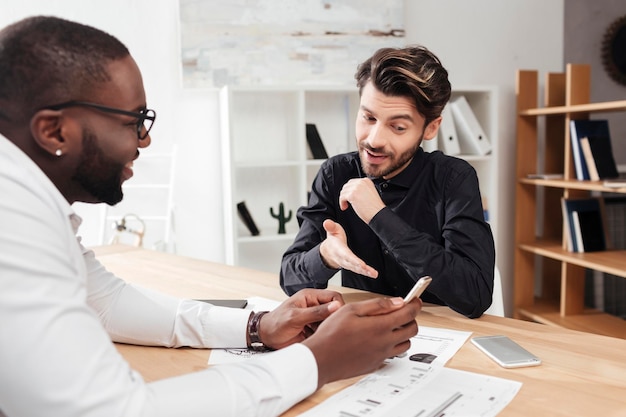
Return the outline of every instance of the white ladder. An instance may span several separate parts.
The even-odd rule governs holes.
[[[174,186],[176,151],[176,145],[172,145],[170,152],[151,153],[148,149],[134,162],[133,170],[135,175],[123,185],[124,200],[114,207],[102,203],[99,239],[101,244],[124,243],[136,246],[147,246],[152,249],[176,253],[174,218]]]

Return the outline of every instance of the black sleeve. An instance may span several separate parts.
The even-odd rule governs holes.
[[[425,275],[430,275],[434,278],[427,290],[454,310],[470,318],[479,317],[491,305],[495,262],[495,250],[493,238],[489,225],[485,222],[476,172],[471,168],[445,178],[443,197],[443,223],[440,241],[408,224],[388,208],[383,209],[370,221],[370,226],[394,256],[396,260],[414,281]]]

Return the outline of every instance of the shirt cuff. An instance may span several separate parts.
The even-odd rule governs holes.
[[[327,285],[329,279],[333,277],[338,270],[327,266],[323,261],[320,251],[320,244],[313,248],[305,254],[304,259],[305,270],[306,270],[309,277],[317,284]]]
[[[279,407],[279,414],[290,408],[290,407],[314,393],[317,389],[318,379],[318,370],[317,363],[313,354],[309,348],[302,344],[298,343],[268,354],[264,354],[259,359],[265,364],[264,369],[271,369],[276,382],[279,386],[279,391],[282,395],[282,400]]]

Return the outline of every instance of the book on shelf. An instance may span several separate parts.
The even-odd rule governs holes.
[[[310,123],[306,123],[306,138],[312,155],[314,159],[327,159],[328,155],[325,148],[320,135],[317,128],[315,124]]]
[[[250,232],[252,236],[256,236],[260,234],[260,232],[253,219],[244,201],[237,203],[237,208],[238,214],[240,218]]]
[[[574,199],[561,198],[564,225],[564,229],[567,245],[567,249],[572,252],[588,252],[605,250],[609,247],[608,232],[605,219],[603,198],[599,197],[590,197],[592,198]]]
[[[613,155],[610,138],[605,136],[589,136],[580,139],[581,150],[582,150],[589,173],[589,179],[595,181],[618,177],[619,175]]]
[[[573,214],[574,225],[576,233],[576,237],[578,248],[578,252],[584,252],[601,251],[606,249],[605,240],[603,230],[603,221],[599,211],[574,211]]]
[[[545,180],[554,179],[563,179],[565,175],[558,173],[542,173],[544,174],[536,173],[532,173],[534,174],[529,174],[526,176],[530,179],[547,179]]]
[[[444,108],[441,114],[442,118],[438,133],[438,139],[441,145],[441,148],[444,153],[448,155],[459,155],[461,152],[459,144],[458,137],[451,109],[449,103]]]
[[[450,102],[450,106],[458,136],[460,149],[462,153],[477,155],[486,155],[490,153],[492,149],[491,144],[488,138],[470,106],[465,96],[461,96]]]
[[[616,178],[614,179],[608,179],[603,181],[603,186],[610,188],[626,188],[626,178]]]
[[[610,138],[608,123],[608,120],[604,119],[579,119],[579,120],[570,120],[570,139],[576,176],[577,180],[589,180],[590,178],[589,172],[581,146],[580,138],[603,137]]]

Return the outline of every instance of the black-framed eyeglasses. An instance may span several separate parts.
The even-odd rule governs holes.
[[[136,126],[138,139],[140,140],[144,139],[148,136],[149,132],[153,125],[156,118],[156,112],[151,109],[143,109],[138,112],[134,112],[83,101],[70,101],[62,103],[44,107],[53,110],[58,110],[70,107],[89,107],[104,112],[123,115],[137,118]]]

